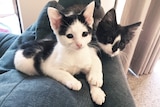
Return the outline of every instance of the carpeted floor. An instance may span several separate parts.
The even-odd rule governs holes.
[[[139,76],[139,78],[137,78],[131,74],[129,72],[128,74],[128,78],[129,84],[131,88],[133,95],[135,98],[135,102],[136,100],[137,107],[160,107],[160,60],[157,64],[157,65],[152,73],[152,74],[147,75]]]

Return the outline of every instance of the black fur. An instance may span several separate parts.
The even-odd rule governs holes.
[[[74,21],[74,20],[78,19],[81,22],[86,25],[90,33],[97,28],[98,22],[102,19],[104,15],[104,11],[102,7],[101,6],[101,1],[99,0],[94,0],[95,2],[95,7],[93,16],[94,20],[93,29],[92,31],[91,28],[87,25],[89,24],[85,22],[85,17],[84,19],[83,13],[85,10],[86,5],[82,4],[76,4],[64,9],[60,10],[60,14],[62,15],[64,20],[63,21],[61,25],[61,30],[59,32],[60,36],[62,33],[62,35],[66,33],[68,26],[72,24]],[[73,16],[72,14],[71,16],[66,18],[65,15],[66,14],[70,14],[68,13],[73,12]]]
[[[32,41],[25,43],[20,46],[20,50],[21,49],[25,50],[23,52],[24,57],[29,58],[33,58],[34,62],[34,66],[36,70],[39,74],[43,74],[43,72],[41,68],[41,64],[43,60],[44,61],[50,56],[53,51],[56,41],[54,40],[41,40],[39,41]],[[59,29],[59,33],[60,35],[64,35],[67,36],[66,33],[66,32],[69,27],[69,26],[73,24],[75,20],[79,20],[82,24],[85,24],[89,32],[86,32],[91,34],[92,33],[92,29],[93,28],[89,27],[88,23],[86,23],[85,18],[83,15],[84,10],[79,8],[81,10],[77,13],[69,16],[66,16],[67,12],[71,10],[66,9],[62,9],[60,13],[62,15],[61,24]],[[82,35],[83,37],[83,33],[84,33],[83,31]]]
[[[129,42],[132,38],[134,33],[134,29],[135,31],[136,29],[141,23],[142,22],[139,22],[132,24],[128,26],[122,26],[118,24],[117,25],[116,16],[115,10],[114,8],[110,10],[105,14],[105,15],[101,21],[98,25],[96,32],[96,35],[99,42],[105,45],[109,44],[113,44],[114,41],[117,36],[119,35],[121,36],[121,40],[116,43],[115,44],[112,49],[113,53],[114,52],[119,48],[121,50],[123,50],[125,47]]]
[[[85,24],[90,34],[91,32],[92,34],[92,28],[88,25],[90,24],[86,23],[85,18],[83,15],[83,12],[85,11],[79,11],[81,10],[79,7],[80,10],[74,11],[73,10],[74,14],[69,16],[66,16],[64,15],[70,13],[67,11],[70,11],[70,9],[66,9],[62,10],[60,14],[62,15],[62,19],[64,20],[61,20],[61,23],[59,33],[61,35],[65,35],[67,30],[68,27],[69,29],[69,26],[73,23],[74,23],[75,20],[79,20],[81,23]]]
[[[42,75],[43,73],[43,72],[40,67],[42,62],[40,61],[43,61],[51,54],[53,50],[55,45],[55,41],[49,40],[41,40],[39,41],[30,41],[25,43],[21,45],[19,49],[23,49],[24,51],[23,50],[23,54],[26,58],[30,58],[33,57],[34,61],[34,66],[37,72]]]

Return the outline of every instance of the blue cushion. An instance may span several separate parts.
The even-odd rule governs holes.
[[[89,87],[84,76],[81,74],[76,77],[82,82],[83,86],[80,91],[74,91],[67,88],[63,85],[51,78],[43,76],[38,76],[30,77],[15,70],[13,63],[14,54],[18,46],[22,43],[31,40],[42,39],[48,37],[53,38],[56,42],[55,36],[52,31],[50,27],[46,10],[48,6],[52,6],[61,9],[62,7],[57,4],[53,1],[50,1],[44,8],[36,22],[32,25],[20,36],[9,34],[5,35],[0,33],[0,56],[1,54],[0,63],[0,107],[93,107],[96,105],[92,102],[89,91]],[[103,67],[104,81],[103,89],[107,95],[106,100],[103,106],[106,107],[135,107],[134,100],[130,92],[127,81],[123,72],[123,69],[121,65],[121,62],[118,57],[112,58],[102,52],[101,55],[101,59]],[[63,4],[70,5],[67,3],[75,3],[74,0],[64,0],[59,2]],[[88,1],[86,0],[80,0],[83,1]],[[81,1],[77,0],[75,1]]]

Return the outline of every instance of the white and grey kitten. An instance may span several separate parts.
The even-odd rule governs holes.
[[[74,14],[70,11],[69,14],[64,14],[63,12],[59,12],[57,9],[50,7],[48,9],[48,15],[50,22],[51,27],[55,34],[57,39],[57,43],[51,40],[32,41],[32,42],[25,43],[16,51],[14,61],[15,68],[21,72],[31,76],[41,74],[46,75],[58,81],[63,84],[67,87],[74,90],[80,90],[82,86],[81,82],[74,77],[73,75],[77,74],[81,72],[85,74],[88,82],[90,86],[90,90],[91,96],[93,100],[96,104],[101,105],[105,100],[105,94],[101,87],[103,84],[103,80],[102,65],[97,53],[96,49],[88,46],[92,38],[92,28],[94,21],[93,16],[95,4],[94,2],[89,3],[84,10],[77,14]]]

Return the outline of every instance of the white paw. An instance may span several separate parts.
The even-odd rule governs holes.
[[[76,80],[72,81],[66,81],[66,86],[71,89],[73,90],[77,90],[77,91],[81,89],[82,85],[80,81]]]
[[[88,81],[90,85],[95,85],[93,86],[101,87],[103,84],[103,79],[102,75],[96,75],[96,73],[90,73],[87,78]]]
[[[98,87],[97,87],[93,89],[91,89],[91,95],[92,99],[96,104],[101,105],[105,102],[105,99],[106,95],[102,89]]]

